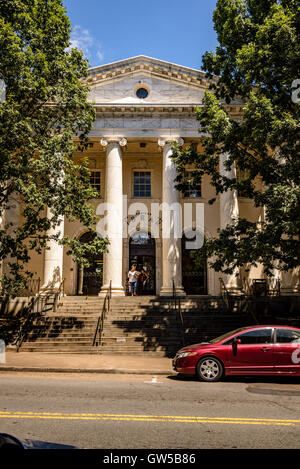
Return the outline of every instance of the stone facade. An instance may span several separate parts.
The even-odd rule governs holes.
[[[149,214],[153,203],[177,203],[181,205],[191,203],[195,207],[197,203],[202,203],[204,208],[204,225],[202,229],[204,236],[216,235],[218,228],[227,225],[237,213],[256,221],[264,215],[261,210],[253,207],[252,202],[233,193],[222,194],[212,206],[207,201],[215,195],[207,176],[203,177],[200,197],[186,197],[175,190],[173,181],[177,171],[170,159],[172,141],[176,140],[185,145],[193,143],[201,147],[198,125],[194,112],[195,106],[201,105],[203,94],[209,84],[203,72],[143,56],[141,56],[90,69],[87,81],[91,87],[89,99],[95,106],[97,117],[89,137],[92,146],[83,153],[89,158],[91,171],[96,173],[100,183],[99,199],[94,200],[95,209],[103,202],[114,203],[119,209],[120,224],[111,235],[111,242],[108,253],[103,256],[103,281],[97,292],[84,291],[82,281],[88,282],[88,273],[80,272],[70,256],[57,246],[51,246],[51,250],[44,253],[43,263],[40,256],[34,253],[29,267],[47,285],[54,276],[54,283],[65,277],[65,291],[69,296],[80,293],[105,295],[111,280],[114,295],[123,295],[128,270],[133,259],[139,259],[136,253],[141,252],[139,260],[141,266],[147,257],[152,278],[152,294],[172,295],[172,279],[179,294],[219,294],[219,275],[206,265],[200,275],[202,285],[199,291],[188,291],[188,278],[183,282],[182,272],[186,270],[183,264],[182,240],[175,237],[166,240],[162,235],[162,223],[159,214],[157,218],[158,234],[152,247],[147,246],[149,256],[144,256],[137,246],[132,247],[130,232],[123,236],[135,214],[126,212],[135,203],[143,203]],[[151,194],[143,197],[134,197],[134,173],[146,172],[151,181]],[[79,239],[87,230],[78,223],[70,223],[66,220],[64,224],[64,232]],[[240,116],[242,103],[233,102],[228,110],[234,118]],[[250,277],[261,277],[262,268],[258,267],[250,272]],[[236,285],[236,277],[224,278],[227,284]],[[139,99],[137,92],[141,87],[148,96]],[[74,159],[80,160],[84,154],[77,152]],[[128,198],[124,209],[123,194]],[[148,232],[152,222],[148,218]],[[194,272],[190,271],[191,279]]]

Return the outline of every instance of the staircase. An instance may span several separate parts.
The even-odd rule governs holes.
[[[167,298],[152,296],[128,297],[112,297],[111,302],[111,307],[104,320],[102,336],[100,341],[99,330],[96,336],[96,344],[93,345],[98,322],[103,306],[103,299],[96,297],[71,297],[62,298],[55,313],[36,316],[30,326],[21,347],[21,351],[29,351],[51,353],[91,353],[137,355],[139,354],[172,356],[181,346],[209,340],[233,329],[247,325],[253,324],[253,319],[246,314],[229,311],[221,297],[189,297],[181,299],[181,307],[184,323],[182,327],[178,313],[171,298]]]
[[[98,352],[98,348],[93,345],[95,333],[99,317],[101,313],[104,300],[97,297],[71,297],[63,297],[59,302],[56,313],[49,313],[45,315],[37,315],[33,320],[22,344],[21,351],[28,352],[61,353],[93,353]]]
[[[134,297],[112,298],[111,303],[111,311],[107,314],[103,327],[102,342],[100,352],[108,354],[139,354],[143,353],[168,356],[172,356],[183,344],[187,345],[211,339],[236,328],[247,325],[252,322],[246,314],[229,313],[221,297],[189,297],[181,300],[181,308],[185,325],[182,329],[177,310],[174,309],[173,299],[158,297]]]
[[[150,355],[165,355],[177,348],[180,341],[180,329],[175,311],[170,305],[170,299],[164,299],[152,296],[112,298],[111,303],[111,308],[104,321],[101,347],[101,353],[114,354],[140,354],[146,352]]]

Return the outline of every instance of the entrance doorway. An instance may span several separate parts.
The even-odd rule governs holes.
[[[207,295],[207,259],[205,253],[205,248],[193,249],[192,246],[199,236],[200,239],[202,236],[200,232],[195,233],[194,237],[192,237],[193,232],[191,232],[191,237],[183,235],[182,240],[182,281],[184,289],[187,295]]]
[[[138,282],[138,294],[143,295],[155,295],[155,239],[151,238],[151,234],[141,231],[136,233],[130,238],[129,247],[129,271],[132,265],[135,265],[136,270],[141,273]]]
[[[97,296],[101,288],[103,281],[103,253],[87,256],[90,265],[88,267],[80,268],[78,265],[77,286],[77,295],[88,295],[93,296],[93,295]],[[92,242],[96,235],[95,233],[87,232],[80,237],[80,243],[87,243]]]

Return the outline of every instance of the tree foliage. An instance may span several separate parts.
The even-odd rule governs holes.
[[[300,9],[298,0],[218,0],[213,16],[214,26],[217,33],[219,44],[215,52],[207,52],[203,57],[203,67],[212,82],[211,89],[204,94],[203,106],[196,109],[196,116],[200,124],[203,148],[200,154],[193,145],[183,150],[175,146],[173,156],[179,168],[178,189],[185,190],[183,174],[185,164],[194,164],[196,171],[191,172],[195,184],[203,174],[208,174],[217,194],[233,189],[252,200],[255,207],[264,207],[265,219],[252,221],[242,218],[236,219],[234,223],[219,231],[218,236],[206,242],[207,253],[215,258],[211,265],[218,271],[232,273],[236,267],[262,264],[269,275],[274,268],[286,270],[299,266],[300,203],[300,189],[299,130],[300,104],[292,96],[294,81],[300,77]],[[229,152],[227,170],[235,165],[244,178],[228,177],[220,174],[219,157],[222,152]],[[237,101],[243,103],[243,114],[240,119],[230,118],[226,105],[234,105]]]
[[[73,159],[74,150],[73,135],[78,136],[80,148],[84,149],[87,143],[87,137],[95,118],[95,111],[87,100],[88,86],[81,80],[87,76],[88,64],[81,51],[70,47],[70,34],[71,26],[61,0],[0,0],[0,77],[6,84],[6,100],[0,104],[0,214],[4,221],[0,233],[0,261],[9,260],[9,272],[2,276],[3,293],[16,293],[23,284],[31,249],[41,254],[43,248],[47,248],[49,241],[47,230],[57,224],[63,215],[70,221],[79,220],[82,224],[93,229],[95,221],[93,207],[89,201],[97,195],[89,183],[89,173],[87,160],[77,165]],[[96,238],[93,246],[84,246],[66,236],[60,242],[69,246],[69,253],[73,253],[76,261],[83,264],[88,250],[104,250],[107,243]],[[17,201],[22,209],[19,226],[7,221],[9,212]],[[47,218],[46,207],[51,207],[51,217]],[[58,240],[59,236],[55,234],[50,238]]]

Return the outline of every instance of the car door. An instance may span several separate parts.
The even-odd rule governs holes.
[[[242,341],[235,346],[233,346],[233,339],[231,339],[228,354],[228,370],[229,374],[274,374],[273,351],[274,346],[273,341],[273,327],[268,327],[270,328],[253,329],[235,336],[235,339]]]
[[[280,328],[276,328],[275,331],[274,358],[274,363],[276,373],[299,374],[300,376],[300,331],[296,329]]]

